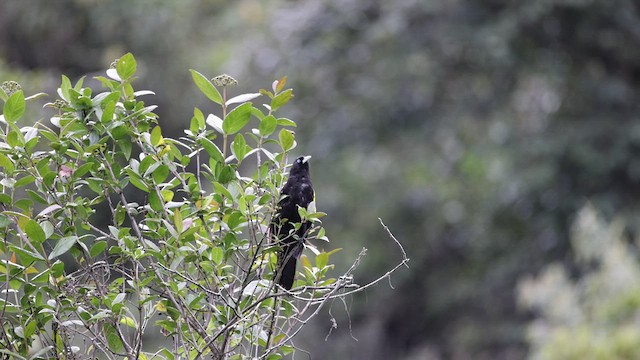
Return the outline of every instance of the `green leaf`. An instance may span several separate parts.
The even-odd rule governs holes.
[[[51,187],[56,179],[57,179],[57,172],[52,171],[47,173],[43,176],[43,183],[48,186]]]
[[[35,242],[40,243],[44,242],[46,240],[46,236],[41,226],[34,220],[30,219],[24,226],[23,230],[27,235],[29,239]]]
[[[30,189],[28,189],[26,190],[30,198],[37,202],[38,202],[42,204],[48,204],[48,201],[38,193]]]
[[[12,223],[11,219],[5,215],[4,214],[0,214],[0,229],[6,228],[8,226]]]
[[[20,90],[11,95],[4,105],[3,112],[6,121],[10,123],[15,123],[24,113],[26,109],[26,103],[23,92]]]
[[[15,186],[15,188],[19,188],[32,183],[36,179],[32,176],[30,175],[26,175],[28,176],[25,176],[16,181]]]
[[[281,118],[277,119],[277,124],[281,126],[297,127],[295,126],[297,126],[295,122],[289,119],[285,118]]]
[[[54,227],[52,223],[48,221],[43,221],[45,222],[41,222],[40,225],[45,233],[45,237],[48,239],[54,232]]]
[[[198,122],[198,126],[202,129],[204,129],[205,125],[205,119],[204,115],[200,109],[196,107],[195,109],[194,107],[194,117],[197,121]]]
[[[252,104],[250,103],[245,103],[240,105],[230,112],[224,120],[222,125],[224,134],[230,135],[236,133],[242,129],[250,120]]]
[[[228,165],[225,165],[221,170],[219,175],[218,180],[220,183],[225,184],[229,182],[235,178],[235,172],[234,168]]]
[[[92,246],[90,249],[89,253],[92,258],[94,258],[100,254],[103,253],[107,245],[107,241],[96,241]]]
[[[31,279],[32,282],[35,283],[47,283],[49,280],[50,270],[48,269],[46,269]],[[42,258],[41,261],[43,261],[46,259]]]
[[[19,141],[19,135],[17,131],[11,131],[7,134],[6,138],[6,142],[9,146],[13,148],[17,146],[22,145]]]
[[[272,111],[274,111],[281,107],[290,101],[293,96],[293,92],[292,89],[288,89],[274,97],[271,102],[271,107]]]
[[[128,132],[127,127],[124,125],[120,124],[110,129],[111,134],[114,139],[119,140],[125,138]]]
[[[37,145],[39,141],[39,137],[33,137],[27,141],[25,145],[25,150],[26,148],[27,152],[31,152],[36,145]]]
[[[92,100],[87,96],[79,92],[74,89],[70,89],[69,92],[70,98],[70,102],[73,107],[77,109],[88,109],[92,107],[93,105]]]
[[[10,356],[11,359],[23,360],[27,360],[27,359],[19,354],[6,349],[0,349],[0,354],[2,354]]]
[[[123,204],[118,204],[115,211],[114,216],[114,220],[116,225],[118,226],[122,225],[126,217],[126,210],[124,206],[121,205]]]
[[[136,323],[135,323],[134,319],[131,318],[126,316],[124,316],[120,319],[120,323],[129,327],[136,329],[137,327]]]
[[[222,104],[222,97],[219,92],[211,82],[203,75],[195,70],[191,69],[190,70],[193,80],[196,85],[209,99],[218,104]]]
[[[111,307],[112,306],[122,303],[126,298],[126,293],[118,293],[113,299],[111,303]]]
[[[160,126],[155,126],[151,132],[150,138],[152,146],[157,146],[161,145],[163,139]]]
[[[0,167],[4,168],[4,173],[9,174],[9,175],[13,173],[15,169],[15,167],[12,161],[6,156],[2,154],[0,154]]]
[[[129,181],[137,188],[146,192],[149,192],[149,187],[147,186],[139,175],[130,169],[125,169],[125,170],[129,176]]]
[[[45,138],[51,142],[57,142],[59,139],[58,135],[56,133],[49,131],[45,129],[39,129],[39,133],[45,137]]]
[[[233,142],[231,149],[238,161],[242,161],[246,155],[247,151],[246,141],[243,135],[241,134],[237,134]]]
[[[106,323],[103,327],[106,336],[109,349],[113,352],[118,353],[122,353],[124,350],[124,346],[118,334],[116,329],[110,324]]]
[[[316,267],[320,269],[324,268],[327,264],[329,259],[329,255],[327,253],[323,252],[317,255],[315,260],[316,262]]]
[[[107,105],[113,104],[117,103],[120,97],[120,92],[118,91],[114,91],[110,92],[104,92],[99,94],[94,97],[92,101],[93,101],[94,105],[98,105],[103,109],[105,109]]]
[[[220,265],[222,262],[224,255],[224,251],[219,247],[215,247],[211,249],[211,259],[216,265]]]
[[[131,53],[127,53],[120,58],[117,63],[116,69],[119,77],[123,80],[127,80],[134,75],[137,69],[137,63],[134,57]]]
[[[294,142],[294,136],[292,132],[286,129],[282,129],[279,133],[279,138],[280,144],[283,150],[287,151],[293,148]]]
[[[174,192],[170,190],[164,189],[165,190],[161,190],[161,194],[164,201],[167,202],[172,201],[172,200],[174,196]]]
[[[138,167],[137,172],[141,174],[148,174],[151,170],[148,169],[153,168],[155,169],[159,165],[156,160],[153,156],[145,156],[145,157],[140,163]]]
[[[173,212],[173,221],[178,232],[178,233],[182,233],[183,231],[183,218],[181,213],[179,209],[177,208],[175,208]]]
[[[116,102],[115,101],[107,103],[108,104],[104,106],[104,109],[101,118],[101,122],[107,122],[112,121],[116,106]]]
[[[275,130],[278,124],[278,122],[275,118],[274,116],[270,115],[262,119],[259,125],[259,131],[261,136],[266,137],[272,134]]]
[[[196,135],[200,132],[200,128],[198,119],[196,117],[192,117],[189,128],[189,132],[190,131],[192,135]]]
[[[56,261],[51,267],[51,273],[55,278],[62,276],[64,273],[64,264],[62,261],[58,260],[56,260]]]
[[[255,116],[258,120],[262,120],[265,116],[265,115],[260,109],[253,107],[251,110],[253,116]]]
[[[152,175],[157,185],[163,182],[167,179],[167,178],[170,172],[170,170],[168,166],[164,164],[162,164],[156,168],[153,172]]]
[[[14,207],[21,209],[26,213],[30,212],[33,205],[33,201],[31,199],[23,198],[14,202]]]
[[[287,355],[293,352],[294,350],[293,346],[285,345],[281,347],[280,350],[284,355]]]
[[[94,79],[98,80],[105,88],[109,88],[113,91],[119,87],[119,83],[117,81],[109,79],[103,76],[95,76]],[[112,70],[111,68],[108,72]]]
[[[271,99],[273,99],[274,95],[272,92],[265,89],[260,89],[260,93],[267,96]]]
[[[0,203],[2,203],[6,205],[11,205],[13,201],[11,196],[7,194],[0,194]]]
[[[214,188],[215,188],[215,192],[219,193],[223,195],[227,198],[233,198],[232,194],[220,183],[217,182],[213,182]]]
[[[78,236],[67,236],[69,237],[64,237],[58,240],[53,250],[49,255],[48,259],[51,260],[59,256],[64,254],[71,249],[71,247],[77,242]]]
[[[84,78],[85,80],[86,76],[82,76],[76,83],[76,86],[75,84],[74,88],[76,91],[80,91],[81,90],[84,83]],[[87,88],[87,90],[88,90],[90,91],[91,90]]]
[[[63,75],[62,74],[61,79],[60,94],[63,99],[67,101],[71,100],[70,99],[70,95],[69,92],[72,88],[70,80],[67,76]]]
[[[238,227],[241,223],[245,221],[245,220],[242,215],[242,213],[238,211],[234,211],[229,215],[224,218],[225,223],[226,222],[230,229],[234,229]]]
[[[158,195],[156,191],[151,191],[148,198],[149,204],[153,210],[158,211],[158,212],[163,210],[163,206],[159,196]]]
[[[125,139],[123,140],[118,141],[118,147],[122,150],[122,154],[127,160],[131,159],[132,142]]]
[[[91,162],[89,162],[80,166],[73,172],[73,176],[76,178],[80,178],[96,166],[96,164]]]
[[[43,261],[46,259],[39,254],[29,250],[24,249],[14,245],[9,245],[9,249],[17,254],[20,258],[22,260],[21,263],[25,265],[37,260]]]
[[[198,139],[200,144],[211,158],[218,162],[223,163],[224,163],[224,158],[222,153],[215,143],[208,139],[203,137]]]
[[[86,179],[87,184],[90,189],[97,194],[103,194],[102,183],[103,183],[103,179],[93,178],[90,178]]]

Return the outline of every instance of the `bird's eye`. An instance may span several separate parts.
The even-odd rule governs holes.
[[[298,164],[302,163],[302,161],[299,157],[296,161]]]

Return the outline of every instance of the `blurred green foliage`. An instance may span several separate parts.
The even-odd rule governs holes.
[[[630,244],[623,236],[624,228],[620,221],[607,224],[592,206],[587,205],[579,212],[572,232],[571,241],[576,260],[576,268],[570,270],[558,263],[547,265],[539,275],[524,278],[519,287],[520,302],[526,308],[540,314],[540,318],[529,325],[528,336],[531,346],[531,359],[561,360],[618,359],[640,359],[640,330],[636,324],[640,314],[640,267],[637,244]]]
[[[527,350],[524,328],[530,317],[517,309],[514,289],[520,278],[556,260],[570,262],[569,229],[575,214],[588,198],[607,217],[618,215],[626,219],[631,234],[639,230],[637,201],[640,178],[640,124],[638,116],[640,18],[636,2],[621,0],[540,0],[521,2],[487,0],[471,2],[400,0],[391,2],[356,0],[269,0],[158,2],[143,1],[134,3],[67,0],[42,4],[18,2],[0,2],[0,55],[13,67],[25,69],[66,69],[81,73],[103,67],[124,50],[135,52],[140,61],[142,87],[177,90],[172,94],[158,92],[160,122],[167,133],[182,128],[191,116],[190,109],[167,105],[167,99],[195,96],[186,68],[211,69],[262,84],[286,73],[296,91],[295,105],[282,114],[300,120],[295,136],[305,145],[300,151],[314,156],[313,177],[320,207],[329,214],[324,223],[336,246],[344,247],[346,260],[366,246],[371,250],[366,266],[372,279],[398,258],[375,219],[382,217],[406,245],[413,264],[411,270],[393,279],[398,291],[380,290],[380,300],[353,299],[366,305],[352,315],[351,327],[342,319],[325,344],[329,319],[304,334],[299,343],[321,358],[422,358],[423,353],[445,358],[522,358]],[[144,70],[163,76],[145,77]]]

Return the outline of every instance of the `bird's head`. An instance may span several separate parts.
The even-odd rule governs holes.
[[[302,175],[302,174],[310,172],[309,171],[309,160],[312,156],[299,156],[294,162],[291,168],[290,172],[290,176]]]

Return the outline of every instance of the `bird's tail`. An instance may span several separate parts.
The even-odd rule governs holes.
[[[278,281],[279,285],[280,285],[287,290],[289,290],[292,288],[295,277],[296,271],[296,266],[297,260],[295,256],[289,256],[293,254],[288,254],[288,259],[286,258],[284,259],[285,263],[281,265],[281,272],[280,277]]]
[[[305,245],[300,241],[296,241],[295,243],[287,245],[278,260],[278,267],[280,274],[278,274],[278,284],[285,288],[287,290],[291,289],[295,280],[297,260],[301,255]]]

